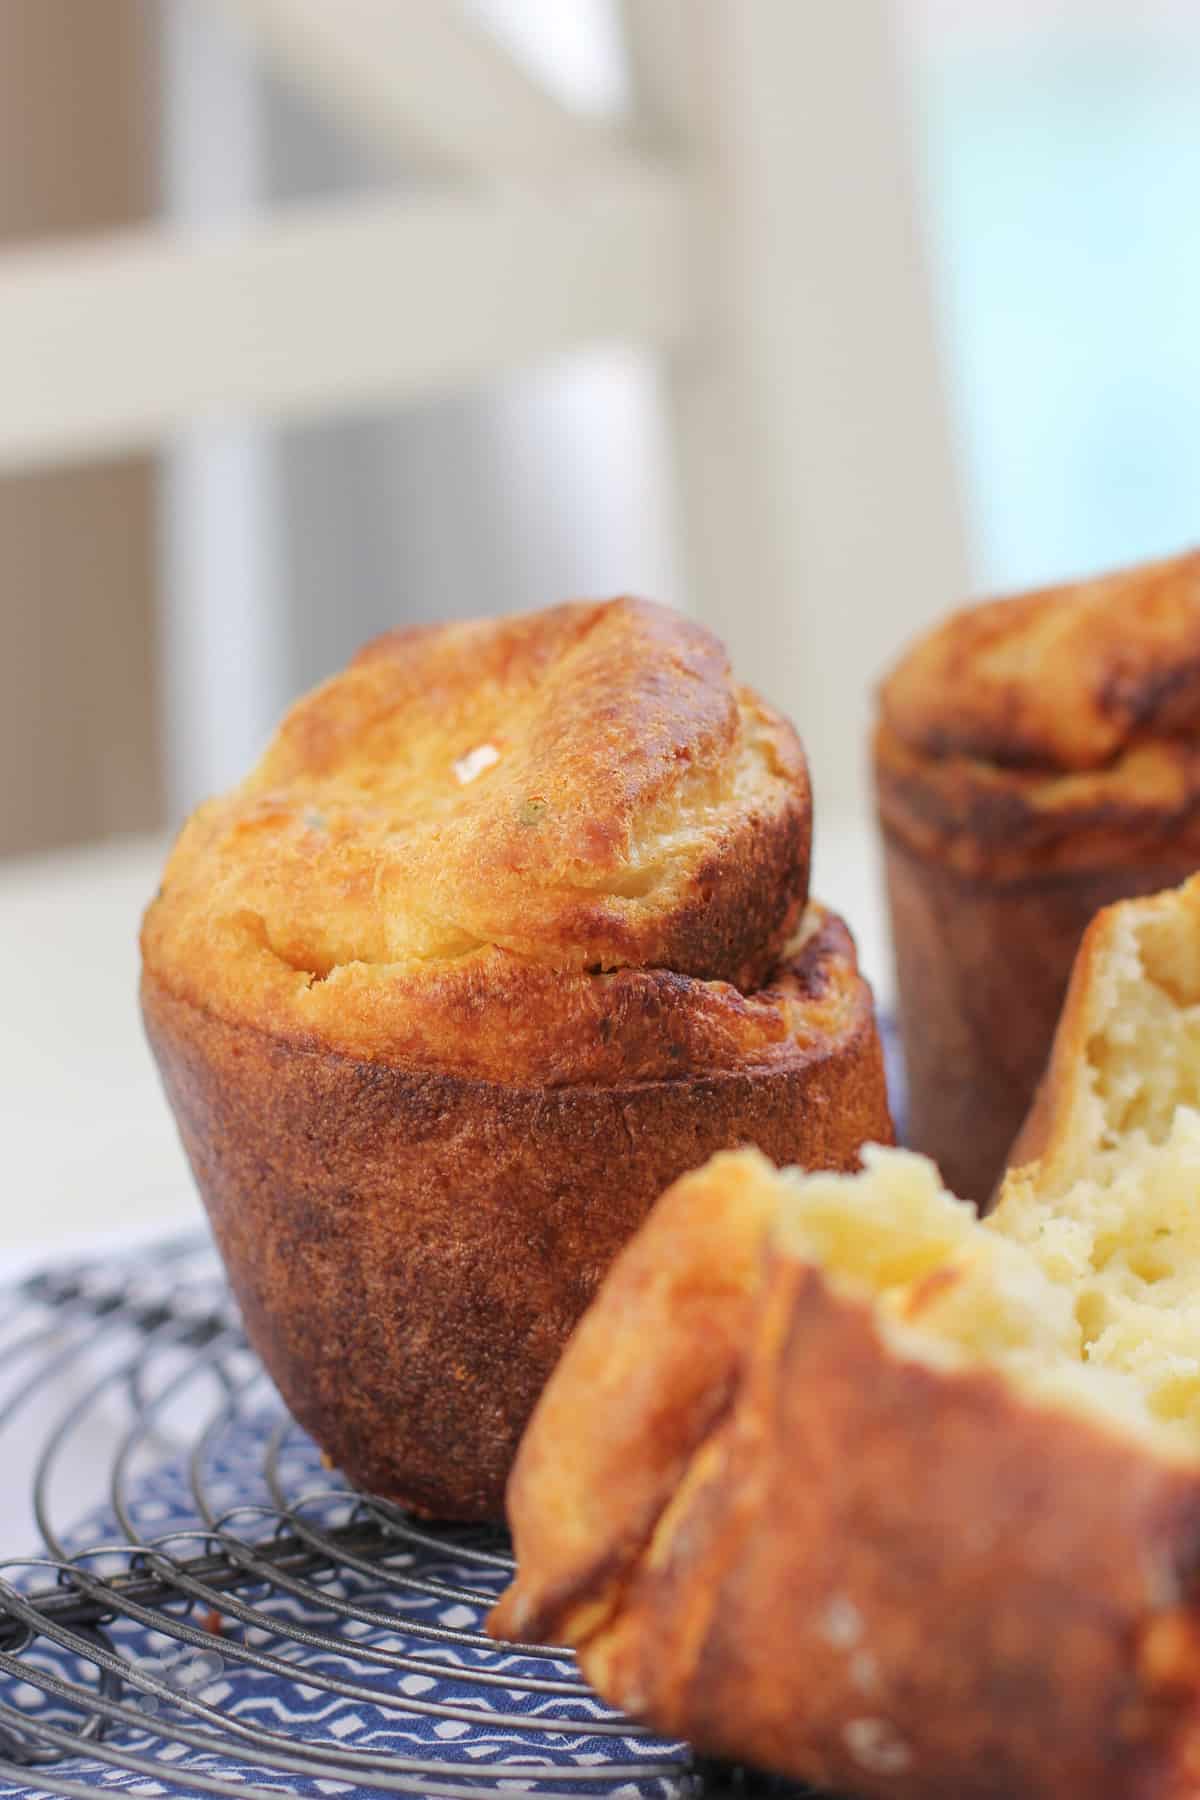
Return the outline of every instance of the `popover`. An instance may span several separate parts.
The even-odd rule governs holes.
[[[909,1152],[869,1149],[860,1175],[778,1174],[753,1151],[721,1156],[675,1184],[617,1260],[542,1396],[517,1459],[508,1495],[519,1571],[489,1624],[499,1638],[574,1645],[584,1673],[606,1699],[668,1735],[838,1791],[889,1800],[1064,1800],[1179,1800],[1200,1786],[1200,1077],[1200,877],[1181,891],[1103,912],[1086,936],[1027,1165],[1011,1172],[989,1218],[944,1192],[932,1163]]]
[[[984,604],[957,614],[911,649],[882,685],[875,754],[909,1095],[907,1142],[934,1157],[955,1192],[986,1202],[1043,1070],[1076,949],[1089,919],[1106,903],[1172,886],[1200,867],[1200,552],[1088,581]]]
[[[731,676],[724,650],[706,631],[664,607],[624,600],[388,634],[290,712],[257,769],[231,794],[202,806],[182,832],[143,927],[143,1010],[151,1042],[250,1335],[294,1414],[356,1483],[427,1513],[466,1518],[498,1516],[510,1461],[533,1402],[608,1264],[666,1184],[722,1147],[757,1142],[773,1160],[843,1168],[891,1129],[872,1005],[844,926],[807,900],[811,807],[804,755],[792,727]]]

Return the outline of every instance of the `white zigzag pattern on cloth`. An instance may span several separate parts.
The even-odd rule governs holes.
[[[221,1672],[194,1692],[217,1707],[227,1727],[223,1756],[170,1742],[172,1725],[210,1726],[167,1698],[140,1730],[117,1726],[109,1742],[152,1761],[161,1781],[84,1756],[56,1766],[55,1773],[90,1785],[148,1795],[186,1787],[188,1770],[301,1795],[376,1793],[367,1771],[347,1767],[344,1781],[325,1774],[286,1774],[238,1754],[237,1727],[274,1733],[273,1750],[347,1757],[414,1757],[445,1766],[445,1781],[469,1781],[493,1770],[491,1792],[560,1792],[565,1785],[582,1800],[620,1795],[659,1800],[676,1793],[686,1760],[682,1747],[622,1731],[616,1716],[583,1686],[571,1661],[554,1662],[497,1646],[435,1642],[405,1629],[411,1624],[481,1631],[481,1608],[394,1585],[408,1576],[493,1596],[503,1587],[504,1571],[456,1558],[451,1544],[396,1560],[376,1582],[349,1569],[321,1582],[321,1596],[369,1606],[388,1616],[386,1626],[340,1617],[334,1606],[283,1592],[249,1597],[280,1631],[277,1640],[263,1622],[246,1628],[231,1614],[212,1648]],[[247,1507],[272,1505],[263,1480],[264,1448],[280,1417],[272,1410],[239,1420],[213,1446],[207,1491],[248,1519]],[[137,1483],[131,1507],[135,1522],[149,1539],[198,1528],[186,1460],[167,1460]],[[323,1470],[314,1447],[293,1429],[281,1464],[287,1493],[317,1496],[308,1515],[328,1526],[339,1508],[347,1516],[355,1499]],[[123,1620],[108,1628],[109,1641],[124,1657],[155,1667],[189,1649],[170,1637]],[[21,1659],[26,1666],[94,1683],[96,1673],[44,1642]],[[122,1539],[112,1514],[95,1514],[82,1522],[70,1540],[72,1554]],[[18,1702],[29,1717],[68,1722],[54,1699],[25,1682]],[[238,1644],[288,1663],[287,1676],[237,1661]],[[419,1672],[390,1669],[364,1655],[368,1649],[421,1660]],[[309,1648],[288,1638],[299,1627],[338,1640],[334,1648]],[[569,1694],[545,1694],[521,1685],[530,1678],[576,1684]],[[0,1783],[0,1796],[39,1800],[46,1790]],[[328,1692],[330,1678],[356,1687],[355,1698]],[[11,1706],[17,1682],[0,1680],[2,1696]],[[31,1572],[25,1586],[45,1585],[45,1570]],[[471,1678],[480,1673],[499,1679],[480,1687]],[[137,1700],[136,1688],[126,1686],[122,1699]],[[581,1779],[608,1769],[612,1779]]]

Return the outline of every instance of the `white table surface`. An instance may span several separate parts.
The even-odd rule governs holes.
[[[0,1273],[36,1258],[200,1222],[201,1212],[142,1034],[136,1000],[138,923],[142,907],[155,888],[165,848],[160,840],[133,840],[31,860],[0,863],[0,937],[8,955],[0,1023],[0,1093],[3,1097],[5,1167],[0,1196]],[[867,829],[833,822],[818,833],[812,890],[847,916],[858,940],[864,968],[884,995],[888,977],[873,841]]]

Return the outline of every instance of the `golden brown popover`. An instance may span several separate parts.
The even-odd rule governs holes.
[[[882,685],[875,756],[909,1090],[907,1142],[934,1157],[954,1191],[983,1202],[990,1195],[1043,1069],[1073,960],[1085,926],[1101,905],[1175,884],[1200,866],[1200,552],[1078,584],[1001,600],[962,611],[914,646]]]
[[[441,1516],[497,1517],[512,1456],[534,1400],[602,1273],[666,1184],[720,1148],[756,1142],[775,1160],[849,1168],[863,1142],[891,1132],[873,1010],[845,927],[807,900],[811,803],[802,749],[790,725],[731,677],[725,652],[707,632],[666,608],[623,600],[387,635],[291,711],[255,773],[229,795],[199,808],[178,841],[143,927],[143,1010],[150,1038],[251,1337],[295,1415],[351,1478],[374,1491]]]
[[[869,1150],[858,1176],[777,1174],[753,1151],[722,1156],[676,1183],[616,1262],[545,1390],[520,1450],[508,1495],[519,1568],[489,1627],[502,1638],[575,1645],[584,1673],[612,1704],[708,1751],[879,1800],[1179,1800],[1200,1790],[1200,877],[1180,892],[1111,908],[1089,928],[1035,1140],[1041,1158],[1009,1175],[997,1210],[985,1222],[943,1190],[933,1164],[909,1152]]]

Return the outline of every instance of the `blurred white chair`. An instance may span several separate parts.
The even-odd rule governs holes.
[[[425,176],[420,191],[291,209],[230,229],[180,234],[161,227],[95,243],[8,253],[0,262],[0,467],[26,467],[161,441],[188,424],[239,416],[285,421],[355,405],[394,406],[557,351],[604,341],[637,341],[661,353],[666,374],[690,605],[729,639],[744,671],[797,711],[820,750],[826,806],[850,804],[860,792],[862,703],[848,704],[902,633],[945,607],[964,585],[965,562],[915,206],[910,152],[886,0],[817,7],[804,0],[628,0],[622,12],[636,95],[630,117],[609,123],[574,114],[450,0],[224,0],[285,72]],[[827,678],[851,665],[854,685]]]
[[[883,0],[631,0],[624,12],[637,101],[620,126],[572,115],[447,0],[226,0],[297,80],[428,173],[423,190],[174,231],[164,228],[0,256],[0,468],[28,468],[168,441],[203,421],[310,418],[351,404],[387,407],[560,350],[614,338],[652,345],[664,366],[693,608],[725,631],[745,671],[794,708],[819,756],[820,893],[854,920],[869,972],[887,982],[867,833],[828,826],[855,787],[865,680],[896,637],[959,591],[962,554],[896,71]],[[37,1203],[0,1209],[0,1244],[55,1231],[159,1222],[191,1209],[190,1185],[136,1022],[134,919],[161,866],[157,844],[82,852],[0,878],[0,916],[22,954],[0,1026],[0,1074],[9,1103],[6,1188]],[[235,456],[218,473],[241,494],[254,486]]]

